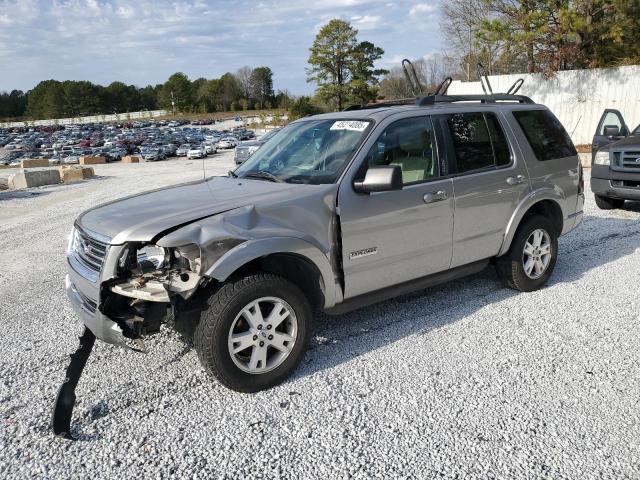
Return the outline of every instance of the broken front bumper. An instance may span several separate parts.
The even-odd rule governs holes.
[[[97,307],[98,301],[90,297],[90,293],[83,292],[82,287],[82,282],[87,280],[74,278],[73,274],[68,274],[65,279],[65,287],[70,303],[84,325],[99,339],[108,343],[121,346],[127,346],[125,340],[122,329],[113,321],[99,311]]]

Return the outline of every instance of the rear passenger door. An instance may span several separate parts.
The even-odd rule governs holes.
[[[452,177],[455,202],[452,268],[497,255],[502,244],[507,225],[516,207],[529,191],[528,173],[525,165],[505,132],[498,112],[470,112],[443,115],[439,118],[448,146],[447,166]]]

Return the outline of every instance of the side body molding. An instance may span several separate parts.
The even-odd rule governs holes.
[[[248,240],[227,252],[214,263],[204,274],[219,281],[224,281],[236,270],[251,261],[270,254],[281,253],[295,254],[305,258],[317,268],[321,275],[325,300],[325,308],[333,307],[337,302],[341,301],[341,292],[336,287],[336,282],[333,270],[327,257],[315,246],[309,242],[295,237],[268,237]]]
[[[522,219],[528,210],[535,204],[544,200],[550,200],[555,202],[562,211],[563,220],[566,229],[566,221],[568,216],[565,197],[560,189],[547,188],[538,189],[531,192],[528,196],[523,199],[514,211],[507,226],[502,244],[498,256],[504,255],[509,250],[517,229]]]

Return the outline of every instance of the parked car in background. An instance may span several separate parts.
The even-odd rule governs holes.
[[[63,158],[63,163],[66,164],[78,164],[79,162],[79,156],[77,155],[69,155]]]
[[[166,157],[171,157],[176,156],[177,147],[175,145],[171,144],[166,144],[168,145],[163,145],[162,149]]]
[[[187,155],[186,155],[188,159],[193,159],[204,158],[208,155],[207,154],[204,147],[200,146],[196,146],[198,147],[192,147],[192,148],[188,150]]]
[[[591,188],[594,194],[596,203],[599,208],[606,210],[623,208],[625,200],[640,201],[640,124],[632,131],[630,131],[620,111],[613,109],[606,109],[601,117],[592,141],[592,159]]]
[[[280,127],[275,129],[271,130],[257,140],[253,140],[242,142],[236,146],[234,157],[234,161],[236,165],[240,165],[245,161],[280,130]]]
[[[202,145],[205,150],[206,154],[213,154],[217,153],[217,148],[216,144],[206,142]]]
[[[177,156],[186,156],[188,151],[192,148],[190,144],[182,144],[177,148],[176,153]]]
[[[239,143],[239,142],[235,137],[229,136],[225,136],[227,137],[223,137],[217,144],[217,147],[221,149],[228,149],[235,148]]]
[[[142,150],[140,153],[143,159],[148,162],[164,160],[166,158],[164,152],[159,148],[150,148]]]

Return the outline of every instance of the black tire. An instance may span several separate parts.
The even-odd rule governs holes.
[[[606,210],[619,209],[623,207],[625,201],[622,199],[615,199],[602,196],[598,195],[595,195],[595,202],[597,206],[601,209]]]
[[[194,343],[201,363],[208,373],[228,388],[240,392],[251,393],[267,389],[282,382],[294,371],[304,356],[311,335],[312,313],[309,303],[300,289],[287,280],[274,274],[257,272],[231,279],[214,291],[208,300],[208,308],[203,311],[194,335]],[[280,365],[264,373],[248,373],[239,368],[234,361],[228,347],[229,333],[236,317],[248,303],[263,297],[276,297],[285,301],[292,308],[297,320],[297,334],[295,342],[289,354]]]
[[[547,282],[553,271],[557,260],[558,242],[558,233],[549,219],[540,215],[533,215],[524,219],[518,228],[508,252],[504,255],[496,259],[496,269],[499,277],[506,287],[525,292],[533,291],[539,289]],[[534,231],[541,229],[549,235],[551,254],[549,262],[543,273],[537,278],[532,278],[526,273],[523,260],[525,244]]]

